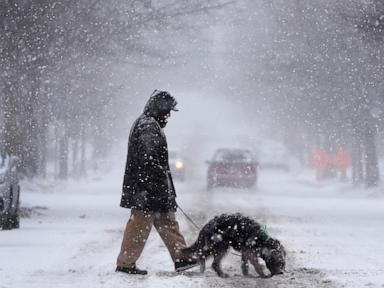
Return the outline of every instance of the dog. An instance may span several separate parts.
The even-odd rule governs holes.
[[[257,222],[239,213],[235,214],[223,214],[212,219],[202,228],[195,243],[181,250],[181,252],[184,256],[197,261],[200,265],[200,272],[204,274],[206,258],[213,257],[212,269],[221,277],[227,278],[229,275],[223,272],[221,268],[221,262],[230,247],[241,253],[241,269],[244,276],[248,275],[249,263],[253,265],[257,274],[264,278],[271,277],[274,275],[282,274],[285,269],[285,264],[286,253],[282,244],[276,239],[269,236],[265,228]],[[259,258],[263,259],[270,273],[268,276],[265,272]]]

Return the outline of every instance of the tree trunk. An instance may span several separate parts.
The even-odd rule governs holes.
[[[77,138],[73,140],[72,147],[72,173],[75,177],[79,176],[79,165],[78,157],[79,159],[78,146],[79,146],[78,143],[79,142]]]
[[[357,185],[363,182],[364,178],[363,163],[363,151],[361,143],[361,138],[359,133],[355,133],[354,140],[353,138],[352,153],[352,180],[354,185]]]
[[[28,119],[24,119],[25,123],[23,134],[24,138],[23,145],[23,153],[25,161],[24,162],[25,166],[28,176],[32,177],[37,175],[38,171],[39,153],[38,144],[39,138],[37,126],[38,124],[35,117],[34,113],[33,108],[30,108],[27,114]]]
[[[47,136],[46,125],[43,123],[45,123],[43,119],[43,122],[40,128],[40,132],[39,149],[39,160],[38,175],[45,178],[46,176],[47,156]]]
[[[58,178],[59,172],[59,167],[58,169],[59,163],[59,140],[60,138],[59,133],[59,129],[58,125],[55,125],[54,130],[54,134],[55,139],[54,142],[54,153],[53,157],[54,167],[54,177],[55,179]]]
[[[18,88],[16,81],[12,81],[12,77],[6,80],[8,80],[4,86],[3,91],[3,100],[0,107],[4,110],[3,115],[4,123],[2,136],[4,137],[2,145],[4,145],[4,150],[5,154],[18,156],[20,159],[20,166],[19,173],[26,174],[25,156],[23,152],[23,145],[24,137],[23,133],[26,129],[22,129],[22,118],[20,114],[21,109],[17,109],[21,106],[22,101],[20,91]]]
[[[379,171],[378,160],[375,137],[376,135],[372,129],[368,129],[365,134],[364,137],[365,154],[366,176],[365,183],[367,187],[374,187],[378,185],[379,183],[380,176],[379,175]]]
[[[67,179],[68,177],[68,147],[69,141],[67,132],[65,131],[61,138],[60,137],[59,148],[59,175],[58,175],[60,179]]]
[[[80,168],[79,175],[84,176],[86,175],[86,144],[85,129],[84,125],[82,125],[81,130],[81,149],[80,154],[81,152],[80,159]]]

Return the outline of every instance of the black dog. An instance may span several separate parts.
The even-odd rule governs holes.
[[[260,224],[253,220],[240,214],[230,214],[232,215],[223,214],[209,221],[202,229],[199,234],[197,241],[189,247],[183,249],[181,253],[190,258],[195,259],[199,262],[201,272],[205,272],[205,259],[213,255],[214,259],[212,265],[213,270],[215,270],[220,277],[229,277],[222,271],[220,263],[230,247],[237,251],[241,252],[242,268],[243,275],[248,275],[248,261],[252,264],[259,275],[263,277],[267,277],[263,270],[258,258],[262,258],[270,272],[270,276],[278,274],[282,274],[285,268],[285,259],[286,253],[283,247],[278,240],[271,238]]]

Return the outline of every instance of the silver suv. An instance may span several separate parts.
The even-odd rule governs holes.
[[[19,180],[17,170],[19,159],[14,156],[5,156],[4,158],[0,157],[0,228],[5,229],[19,228],[19,203],[20,191]]]

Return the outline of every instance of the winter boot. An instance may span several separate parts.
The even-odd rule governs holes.
[[[133,266],[127,267],[117,266],[116,268],[116,272],[121,272],[129,274],[138,275],[146,275],[148,272],[146,270],[142,270],[138,269],[134,264]]]
[[[189,269],[199,265],[196,260],[188,259],[189,260],[185,259],[187,260],[183,260],[177,261],[175,263],[175,271],[177,272],[181,272]]]

